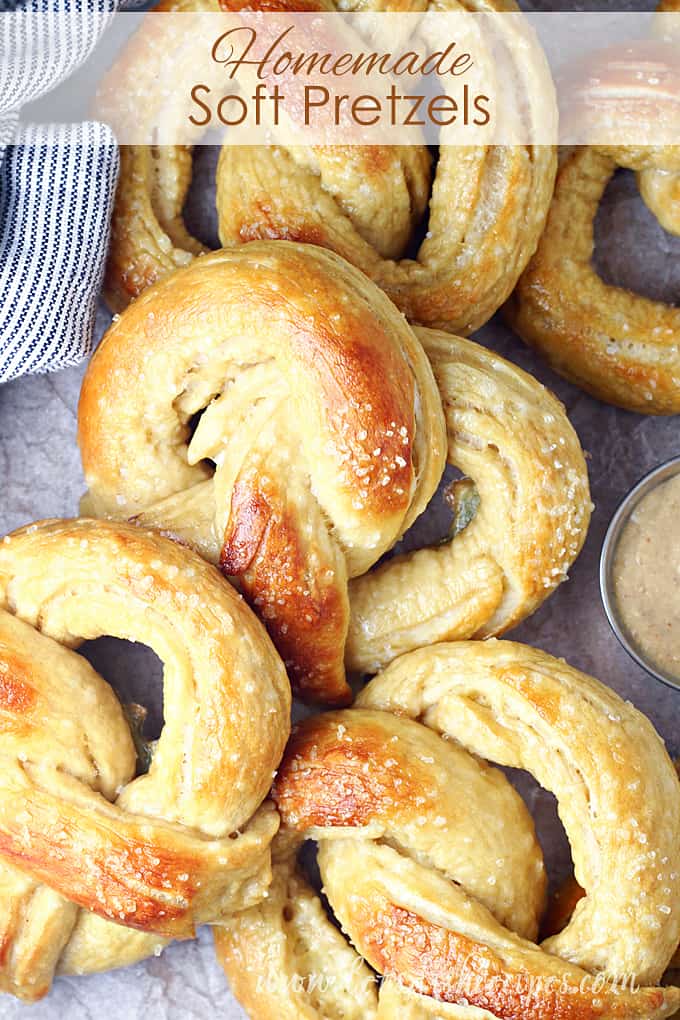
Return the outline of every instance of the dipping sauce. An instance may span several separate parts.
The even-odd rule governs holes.
[[[630,642],[636,646],[641,657],[661,671],[680,680],[680,474],[676,474],[657,485],[642,498],[623,525],[614,553],[612,567],[612,585],[617,614]]]

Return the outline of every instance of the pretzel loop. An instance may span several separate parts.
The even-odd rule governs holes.
[[[448,462],[473,481],[479,505],[471,510],[471,520],[451,541],[399,556],[350,583],[351,617],[346,659],[349,668],[364,673],[374,673],[401,653],[439,641],[499,635],[532,613],[566,577],[587,534],[591,508],[587,471],[580,444],[560,402],[536,380],[496,354],[472,342],[433,330],[417,329],[417,334],[431,361],[443,403],[448,435]]]
[[[594,248],[594,217],[605,189],[618,164],[608,151],[584,147],[568,154],[560,166],[554,199],[537,253],[523,276],[507,308],[509,321],[525,340],[545,354],[555,370],[600,399],[643,413],[672,414],[680,410],[680,313],[676,308],[604,283],[591,264]],[[638,155],[613,150],[619,164],[639,167]]]
[[[285,672],[261,627],[217,573],[196,555],[168,541],[129,526],[80,520],[43,522],[12,534],[0,546],[0,774],[0,988],[33,999],[47,991],[54,971],[84,972],[118,966],[149,955],[171,938],[193,937],[195,926],[251,905],[264,895],[270,879],[270,844],[279,824],[271,805],[261,806],[287,737],[290,696]],[[148,772],[135,778],[136,754],[123,710],[107,684],[71,647],[104,634],[149,644],[164,662],[165,722]]]

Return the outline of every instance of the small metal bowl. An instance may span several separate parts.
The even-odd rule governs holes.
[[[614,590],[613,573],[613,564],[619,538],[632,513],[644,498],[655,488],[680,472],[680,457],[675,457],[654,468],[637,483],[623,499],[614,514],[606,532],[600,559],[600,585],[601,597],[608,620],[618,640],[633,660],[658,680],[675,689],[680,689],[680,677],[666,672],[645,656],[644,652],[633,641],[619,617]]]

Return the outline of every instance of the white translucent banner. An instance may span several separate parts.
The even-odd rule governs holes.
[[[680,145],[680,14],[605,13],[485,14],[445,10],[417,14],[220,11],[216,0],[197,0],[191,12],[120,13],[111,18],[94,51],[75,73],[23,111],[26,118],[44,121],[71,121],[93,118],[109,123],[121,144],[166,145],[224,144],[335,145],[462,145],[517,144]],[[38,14],[0,14],[0,86],[59,49],[54,32],[77,38],[85,15],[63,15],[48,22]]]

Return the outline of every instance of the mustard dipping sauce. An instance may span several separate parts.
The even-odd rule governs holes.
[[[614,551],[611,578],[617,614],[631,641],[645,660],[667,674],[680,679],[680,474],[676,474],[656,486],[642,498],[623,525]]]

